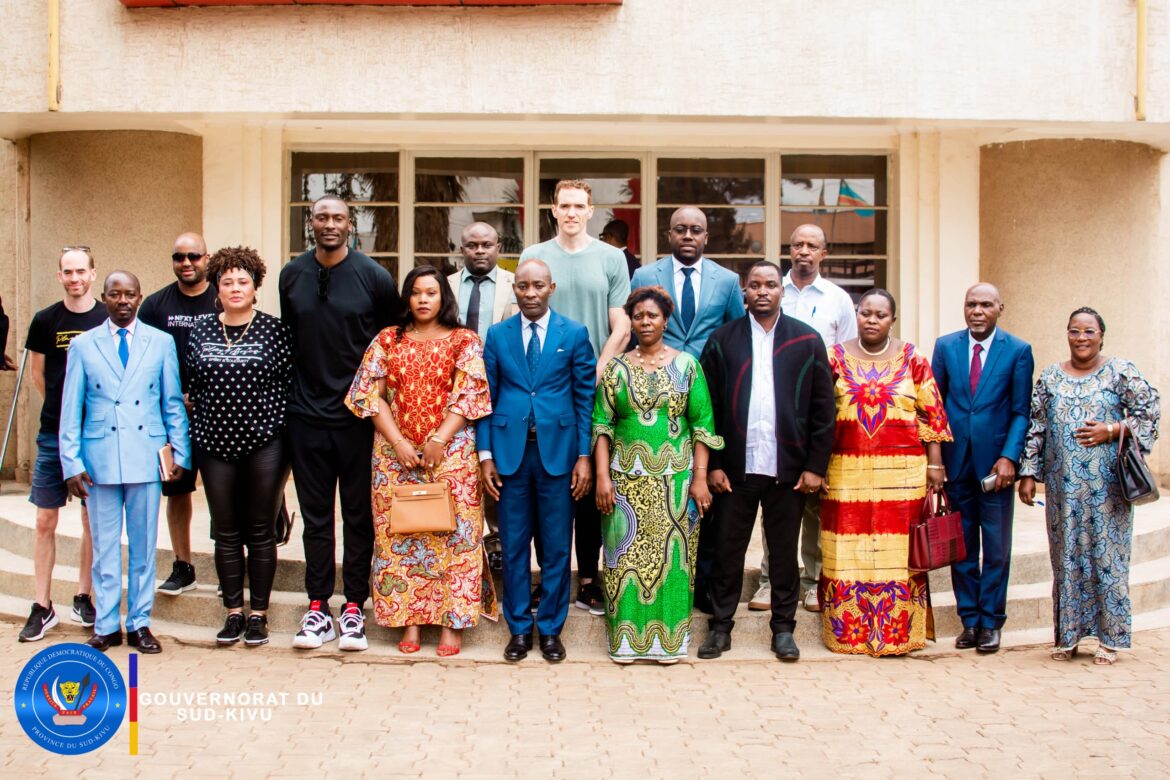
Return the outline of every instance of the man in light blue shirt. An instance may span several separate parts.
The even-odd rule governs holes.
[[[490,326],[507,318],[517,311],[513,289],[514,275],[498,266],[499,244],[498,233],[490,224],[475,221],[463,230],[461,238],[461,249],[463,256],[463,269],[448,276],[448,281],[458,300],[460,320],[484,340]]]

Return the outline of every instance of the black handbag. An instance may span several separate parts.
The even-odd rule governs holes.
[[[1120,432],[1118,441],[1117,474],[1123,496],[1128,502],[1137,505],[1155,502],[1160,497],[1157,483],[1125,421],[1120,424]]]

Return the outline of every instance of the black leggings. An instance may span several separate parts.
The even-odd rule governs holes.
[[[224,461],[201,450],[198,456],[211,518],[212,535],[215,542],[215,561],[224,607],[231,609],[242,608],[245,566],[247,570],[251,610],[267,610],[277,563],[274,529],[275,517],[281,505],[290,467],[282,437],[278,436],[258,450],[236,462]],[[248,550],[245,563],[245,544]]]

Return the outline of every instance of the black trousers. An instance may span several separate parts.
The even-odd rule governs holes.
[[[224,606],[230,609],[242,607],[245,570],[247,574],[251,610],[267,610],[277,563],[274,522],[283,501],[283,492],[290,470],[283,439],[278,437],[236,463],[222,460],[202,450],[198,454],[211,520],[212,537],[215,541],[214,558]]]
[[[574,504],[574,526],[575,534],[574,545],[579,579],[597,580],[601,541],[600,512],[596,507],[595,487]],[[540,540],[536,539],[538,563],[541,557]]]
[[[294,479],[303,521],[303,543],[306,563],[305,586],[308,599],[326,602],[333,595],[336,572],[335,549],[335,495],[340,491],[343,539],[342,582],[346,601],[355,603],[362,607],[369,596],[374,540],[371,505],[373,428],[370,421],[356,418],[337,427],[324,427],[291,415],[287,427],[287,437]]]
[[[722,497],[715,542],[716,548],[714,575],[711,584],[713,616],[709,621],[711,631],[730,632],[734,626],[734,616],[742,590],[745,558],[757,514],[762,504],[762,524],[769,552],[768,560],[771,583],[771,614],[770,627],[773,634],[793,631],[799,595],[799,568],[797,547],[805,496],[793,489],[796,480],[778,481],[771,477],[750,474],[741,482],[732,482],[732,493]]]

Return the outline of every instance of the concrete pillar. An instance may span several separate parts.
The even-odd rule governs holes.
[[[30,280],[28,142],[0,140],[0,293],[10,325],[7,343],[0,346],[19,365],[26,333],[33,310],[28,292]],[[35,455],[35,419],[29,423],[30,404],[39,414],[39,403],[29,404],[34,395],[31,380],[26,373],[21,391],[16,400],[16,414],[5,460],[0,466],[0,475],[23,482],[29,479],[32,459]],[[0,437],[7,430],[8,416],[12,408],[17,372],[2,371],[0,375]]]

